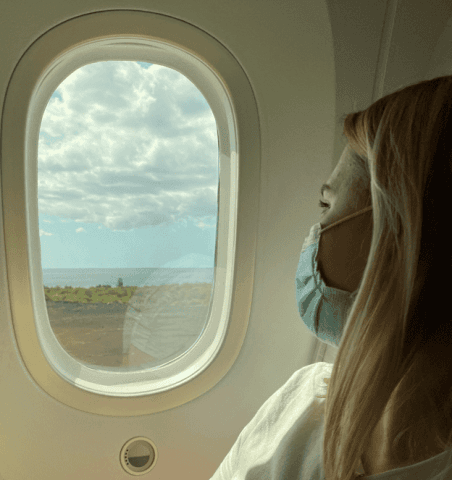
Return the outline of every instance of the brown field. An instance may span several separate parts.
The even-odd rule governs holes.
[[[129,305],[138,310],[145,312],[147,303],[151,298],[153,305],[209,305],[212,288],[212,284],[202,284],[166,285],[155,287],[139,287],[127,304],[115,302],[109,304],[99,303],[54,302],[46,299],[47,309],[50,323],[59,342],[68,353],[75,358],[87,364],[108,367],[117,367],[128,365],[128,354],[123,354],[123,328],[127,310]]]
[[[127,306],[116,303],[109,304],[74,304],[58,302],[47,302],[49,319],[53,330],[60,343],[71,356],[83,362],[94,365],[119,367],[123,365],[126,360],[123,356],[123,326]]]

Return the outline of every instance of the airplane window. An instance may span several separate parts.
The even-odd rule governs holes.
[[[213,287],[217,223],[219,176],[219,142],[216,122],[208,103],[192,82],[175,70],[156,64],[126,61],[107,61],[89,64],[75,71],[61,83],[50,98],[41,122],[38,152],[38,195],[39,229],[45,298],[51,327],[63,348],[78,361],[93,366],[126,368],[149,363],[155,366],[171,359],[190,349],[205,328]]]

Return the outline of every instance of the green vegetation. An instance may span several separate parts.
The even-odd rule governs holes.
[[[158,290],[160,295],[165,295],[165,290],[171,289],[171,305],[180,304],[194,305],[197,304],[207,305],[210,300],[212,292],[212,283],[201,283],[177,285],[176,292],[175,291],[176,284],[140,287],[134,286],[124,286],[121,277],[118,281],[118,286],[113,288],[109,285],[98,285],[94,287],[87,288],[66,286],[62,289],[60,286],[52,287],[44,286],[44,292],[46,301],[59,302],[65,302],[83,304],[95,304],[101,303],[106,304],[113,303],[128,304],[133,296],[138,303],[142,299]]]
[[[127,304],[137,288],[138,287],[122,287],[112,288],[108,286],[101,286],[88,288],[74,287],[68,287],[62,288],[58,286],[57,287],[49,288],[44,287],[45,299],[55,302],[86,303],[111,303],[115,302]]]
[[[95,287],[86,288],[65,286],[63,289],[59,286],[55,287],[48,287],[44,286],[45,299],[55,302],[86,303],[86,304],[99,303],[105,303],[103,304],[118,302],[118,303],[127,304],[138,287],[134,286],[124,287],[121,280],[118,284],[118,287],[113,288],[109,285],[99,285]]]

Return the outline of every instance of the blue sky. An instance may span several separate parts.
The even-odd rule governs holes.
[[[124,268],[213,267],[216,237],[218,184],[219,174],[217,129],[214,116],[206,100],[192,82],[175,70],[158,65],[139,62],[110,61],[94,63],[80,68],[65,79],[50,98],[41,122],[38,152],[38,202],[42,268]]]

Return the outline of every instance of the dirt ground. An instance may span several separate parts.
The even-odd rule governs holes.
[[[114,303],[108,304],[99,303],[87,304],[46,301],[47,309],[51,326],[59,342],[71,356],[87,364],[108,367],[118,367],[139,364],[154,360],[154,358],[146,356],[146,360],[137,357],[137,352],[132,352],[133,346],[127,347],[133,355],[123,354],[123,343],[131,342],[129,330],[123,332],[126,316],[129,320],[126,325],[130,326],[130,320],[134,321],[134,315],[152,315],[157,311],[161,312],[168,306],[176,307],[185,312],[186,318],[180,317],[180,321],[190,321],[194,327],[193,336],[194,340],[202,330],[208,311],[212,288],[212,284],[205,284],[181,285],[174,284],[154,287],[139,287],[127,304]],[[198,317],[189,319],[192,309],[201,309]],[[177,350],[167,355],[178,354]],[[131,307],[130,311],[126,310]]]
[[[122,305],[118,303],[106,304],[81,304],[57,302],[46,302],[50,322],[53,330],[58,340],[68,353],[75,358],[88,364],[109,367],[119,367],[126,364],[127,356],[123,356],[123,326],[127,305]]]

